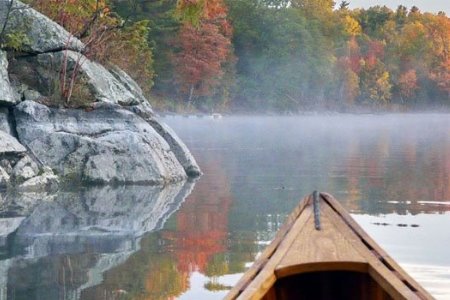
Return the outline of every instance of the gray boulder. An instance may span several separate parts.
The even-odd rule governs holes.
[[[84,47],[83,43],[74,37],[62,27],[45,16],[20,1],[14,0],[7,20],[7,15],[11,1],[9,0],[0,0],[0,27],[2,28],[6,21],[5,34],[19,32],[25,35],[24,43],[21,50],[25,52],[40,53],[65,49],[69,49],[77,51],[82,51]]]
[[[27,85],[23,83],[17,83],[17,84],[13,86],[17,95],[20,100],[20,101],[29,100],[36,101],[42,98],[43,96],[37,91],[31,88]]]
[[[4,158],[0,160],[0,167],[2,167],[4,171],[5,171],[9,174],[11,174],[13,169],[11,163],[10,159]]]
[[[0,50],[0,104],[4,104],[11,105],[15,104],[18,100],[11,86],[8,73],[8,62],[6,52]]]
[[[12,135],[12,130],[9,118],[9,111],[7,107],[0,107],[0,131],[2,131],[9,134],[10,135]]]
[[[0,131],[0,158],[5,155],[10,155],[25,154],[26,150],[26,148],[21,144],[17,141],[17,139],[6,133],[2,131]]]
[[[30,101],[25,101],[16,106],[15,113],[18,137],[21,142],[29,147],[40,160],[65,178],[90,183],[124,183],[147,184],[160,184],[179,181],[187,178],[186,173],[167,143],[146,121],[129,111],[123,109],[119,106],[106,104],[98,105],[90,112],[72,109],[62,110],[51,109],[43,105]]]
[[[146,101],[138,105],[128,107],[128,109],[138,115],[142,118],[153,127],[158,134],[164,138],[174,153],[176,157],[190,177],[197,177],[202,174],[200,168],[196,162],[194,158],[190,152],[187,147],[172,129],[161,121],[155,119],[155,115],[151,107]]]
[[[51,169],[39,165],[36,161],[32,159],[33,154],[30,152],[12,136],[0,130],[0,189],[9,188],[9,187],[24,190],[44,190],[57,187],[58,183],[58,179]]]

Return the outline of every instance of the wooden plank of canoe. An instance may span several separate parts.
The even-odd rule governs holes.
[[[277,249],[282,241],[291,229],[294,223],[307,205],[311,202],[311,196],[307,196],[302,200],[288,217],[286,221],[280,229],[273,240],[268,247],[267,246],[260,256],[251,267],[243,276],[230,292],[226,295],[225,300],[236,299],[241,291],[243,291],[252,281],[263,268],[267,263],[269,259]]]
[[[420,298],[425,299],[434,299],[431,295],[397,264],[397,262],[390,257],[356,222],[346,211],[338,201],[332,196],[326,193],[321,193],[321,196],[327,201],[331,208],[335,210],[339,214],[342,219],[357,235],[360,240],[362,240],[366,247],[374,253],[374,255],[378,256],[382,263],[397,276],[399,280],[410,286],[412,289],[417,291],[416,293]],[[376,274],[370,274],[376,277]]]
[[[342,222],[336,226],[335,222],[331,218],[336,213],[323,201],[320,209],[321,231],[315,229],[314,222],[312,218],[306,222],[300,231],[293,233],[297,235],[293,243],[280,262],[277,266],[276,271],[277,278],[285,277],[291,275],[313,271],[326,271],[341,270],[365,272],[368,271],[367,264],[367,259],[358,252],[341,231],[349,231],[349,228]]]

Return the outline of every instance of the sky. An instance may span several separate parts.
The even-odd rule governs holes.
[[[415,5],[423,12],[429,12],[436,13],[440,11],[446,12],[447,16],[450,16],[450,0],[347,0],[350,4],[351,9],[352,8],[362,7],[366,8],[371,6],[380,5],[385,5],[391,8],[391,9],[395,9],[401,4],[409,8]],[[338,5],[341,1],[339,0],[334,0]]]

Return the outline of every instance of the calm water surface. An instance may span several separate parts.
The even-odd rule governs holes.
[[[56,194],[14,195],[1,195],[0,268],[0,299],[221,299],[273,237],[299,199],[315,189],[332,193],[347,209],[369,234],[438,299],[450,299],[450,136],[450,115],[429,114],[425,115],[347,115],[279,117],[226,117],[219,119],[190,117],[169,117],[163,118],[184,140],[193,153],[205,174],[198,181],[164,188],[132,187],[101,187],[61,192]]]

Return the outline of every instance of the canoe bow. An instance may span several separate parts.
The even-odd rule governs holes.
[[[352,285],[356,282],[363,282],[364,287],[359,287],[357,299],[434,299],[431,295],[413,279],[378,245],[364,231],[353,219],[332,195],[325,193],[320,193],[315,197],[311,195],[304,198],[292,212],[271,243],[228,294],[225,299],[289,299],[289,291],[282,290],[288,286],[279,282],[295,282],[291,279],[305,274],[336,274],[330,276],[341,276],[341,274],[358,274],[353,276]],[[296,291],[296,299],[300,298],[301,291]],[[290,283],[297,289],[299,285]]]

